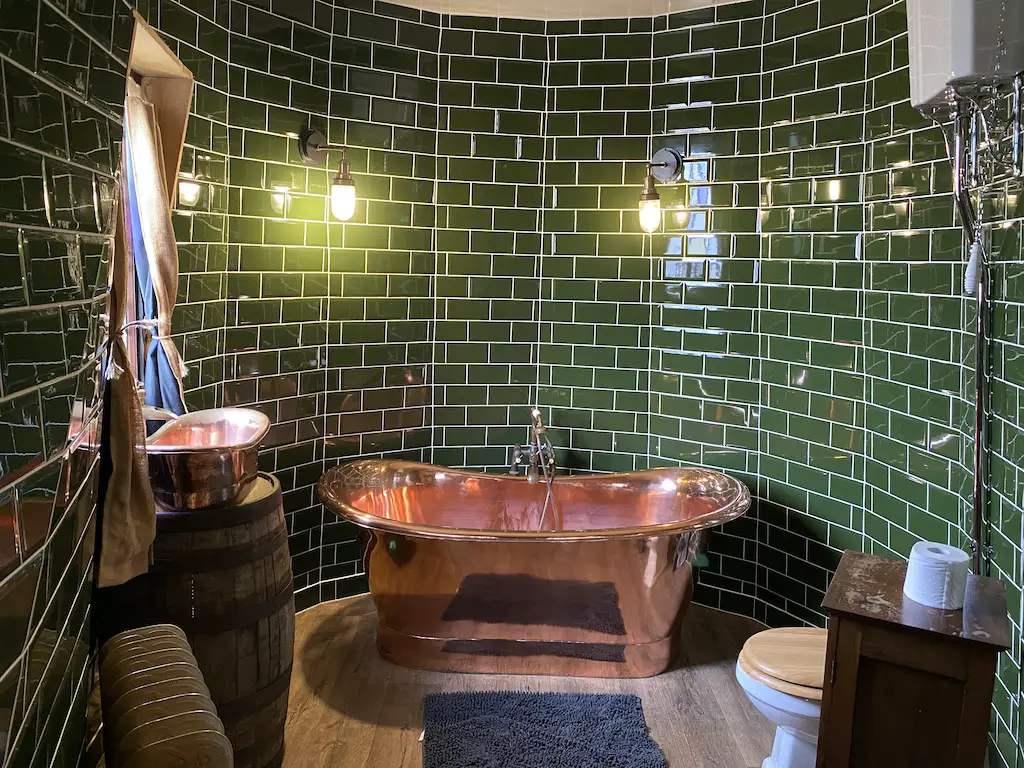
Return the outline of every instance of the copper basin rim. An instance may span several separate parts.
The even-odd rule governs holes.
[[[253,409],[226,407],[187,413],[165,423],[147,439],[146,450],[148,454],[167,453],[226,453],[256,449],[270,429],[270,420],[266,415]]]
[[[546,492],[544,483],[530,485],[526,478],[453,469],[404,460],[364,459],[333,467],[317,483],[318,496],[332,511],[366,529],[433,539],[495,541],[575,541],[643,538],[701,530],[721,525],[743,515],[752,503],[749,489],[740,481],[718,471],[692,467],[652,469],[628,473],[578,476],[563,475],[554,478],[552,496],[564,524],[555,529],[548,514],[543,530],[540,519]]]
[[[258,470],[258,451],[260,443],[270,429],[270,420],[264,413],[250,409],[227,407],[190,412],[166,422],[147,440],[146,449],[154,497],[160,506],[171,509],[197,509],[232,503],[243,495],[255,481]]]

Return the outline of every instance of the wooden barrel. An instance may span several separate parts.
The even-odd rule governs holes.
[[[243,498],[232,505],[202,509],[159,509],[153,563],[147,582],[150,620],[175,624],[185,631],[234,751],[234,768],[275,768],[281,764],[294,643],[294,606],[292,573],[280,485],[274,476],[261,473]]]

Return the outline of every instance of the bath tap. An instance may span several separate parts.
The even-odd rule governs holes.
[[[547,428],[543,423],[541,413],[538,408],[533,408],[531,412],[531,439],[530,466],[528,472],[528,481],[532,484],[539,482],[542,476],[546,481],[553,478],[557,470],[554,449],[547,434]]]
[[[539,483],[542,475],[540,453],[536,445],[531,443],[526,445],[517,444],[512,447],[512,458],[509,469],[509,475],[518,475],[524,462],[528,464],[526,473],[528,483],[532,485]]]
[[[527,473],[527,479],[529,484],[537,484],[543,479],[548,480],[554,477],[557,468],[554,448],[547,435],[547,429],[543,422],[540,410],[534,407],[531,412],[531,423],[530,442],[526,445],[517,444],[513,446],[509,474],[518,475],[524,462],[528,462]]]

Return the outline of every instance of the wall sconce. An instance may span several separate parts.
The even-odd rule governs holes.
[[[298,140],[300,155],[305,162],[316,165],[322,165],[327,161],[329,152],[341,150],[342,154],[338,172],[333,179],[331,189],[331,212],[338,220],[349,221],[355,213],[356,201],[356,188],[351,176],[346,146],[328,144],[326,137],[319,131],[308,129],[300,134]]]
[[[640,226],[646,233],[652,233],[660,227],[662,219],[661,210],[661,199],[655,187],[655,181],[662,183],[672,183],[680,178],[682,167],[682,157],[676,150],[669,148],[663,148],[658,150],[647,164],[647,171],[644,187],[639,199],[638,208]]]

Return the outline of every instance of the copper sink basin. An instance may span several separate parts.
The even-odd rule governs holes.
[[[236,408],[217,408],[188,413],[164,424],[148,439],[146,445],[154,497],[161,506],[173,509],[194,509],[230,504],[245,493],[257,475],[257,453],[259,445],[270,429],[270,421],[266,415],[255,410]]]

